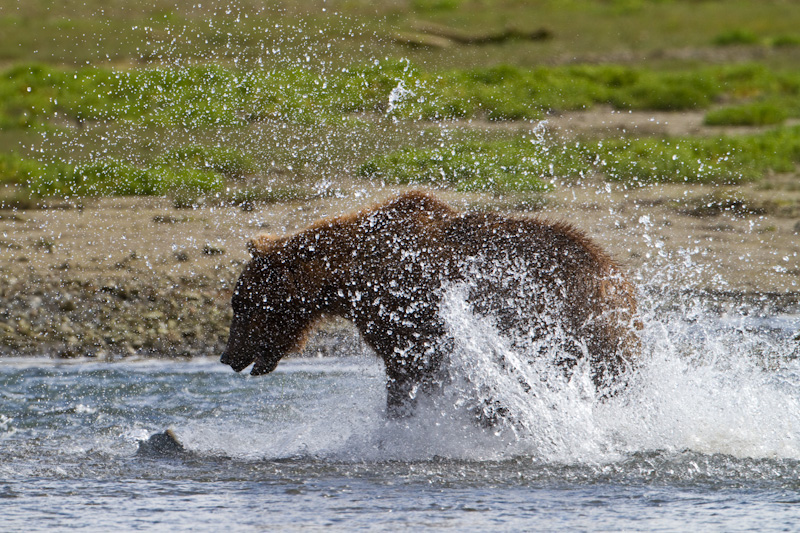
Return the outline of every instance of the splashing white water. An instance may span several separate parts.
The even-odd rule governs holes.
[[[541,356],[532,364],[527,364],[528,353],[516,353],[485,319],[472,314],[464,297],[456,290],[449,294],[442,311],[457,344],[452,359],[454,373],[461,374],[479,396],[494,398],[507,408],[512,423],[503,434],[507,449],[547,461],[568,462],[604,462],[628,453],[657,450],[728,454],[739,457],[774,458],[800,458],[800,367],[792,355],[791,337],[774,338],[774,334],[745,324],[754,322],[746,317],[726,321],[698,309],[697,302],[690,302],[685,312],[657,313],[658,302],[643,301],[645,328],[642,334],[645,348],[639,368],[631,377],[627,390],[603,402],[594,394],[588,368],[579,368],[570,378],[549,362],[555,358]]]
[[[400,80],[395,88],[390,92],[388,100],[387,114],[390,114],[401,105],[403,101],[415,95],[415,93],[405,87],[403,80]]]
[[[599,464],[620,460],[632,453],[657,451],[723,454],[743,458],[800,458],[800,365],[792,335],[800,323],[796,316],[757,318],[743,313],[724,316],[707,310],[701,299],[673,294],[662,288],[674,286],[674,276],[653,277],[640,291],[643,351],[640,364],[629,378],[627,388],[609,399],[598,399],[587,365],[578,364],[568,376],[557,364],[557,343],[535,345],[502,337],[490,318],[474,313],[467,300],[468,286],[450,287],[443,300],[441,314],[454,347],[450,356],[451,382],[435,397],[420,397],[416,415],[404,420],[385,419],[385,378],[381,362],[365,357],[323,361],[286,361],[274,375],[259,381],[261,392],[254,398],[246,420],[234,416],[194,424],[177,432],[196,450],[240,457],[276,458],[302,456],[351,461],[427,460],[436,457],[472,460],[499,460],[521,456],[546,463]],[[475,423],[475,411],[503,407],[496,424],[484,428]]]

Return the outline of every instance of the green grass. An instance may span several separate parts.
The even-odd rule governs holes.
[[[15,185],[24,185],[28,183],[32,177],[43,173],[43,165],[37,161],[22,158],[17,154],[0,154],[0,186]]]
[[[766,171],[791,172],[800,164],[800,127],[781,128],[762,134],[733,137],[698,138],[656,138],[610,139],[580,143],[565,143],[552,139],[534,142],[527,138],[505,141],[484,143],[476,142],[460,143],[429,150],[407,149],[370,159],[359,168],[359,175],[389,183],[422,183],[453,187],[463,190],[483,190],[496,192],[546,190],[554,183],[597,173],[609,180],[634,185],[644,185],[652,183],[691,183],[734,184],[761,179]]]
[[[196,147],[167,153],[167,157],[157,160],[150,166],[142,167],[123,161],[107,158],[76,165],[58,162],[45,163],[11,154],[0,155],[0,185],[14,188],[16,196],[22,193],[35,197],[141,196],[174,194],[197,195],[222,192],[225,182],[225,167],[210,165],[205,169],[195,168],[168,156],[173,154],[197,151]]]
[[[140,168],[127,163],[111,159],[107,159],[75,166],[67,165],[44,165],[41,173],[33,176],[25,185],[35,196],[119,196],[164,195],[170,192],[178,191],[197,194],[220,191],[224,183],[220,175],[216,173],[184,168],[180,169],[161,167]]]
[[[713,42],[716,45],[720,46],[743,45],[754,45],[762,42],[761,38],[752,31],[747,29],[739,28],[735,28],[723,32],[714,37]]]
[[[95,68],[66,69],[40,65],[16,66],[0,74],[0,123],[11,129],[64,128],[63,123],[126,123],[140,127],[178,128],[206,130],[224,127],[242,129],[255,120],[287,125],[307,124],[314,131],[327,131],[332,124],[344,125],[347,115],[362,113],[388,117],[398,123],[445,119],[534,120],[548,112],[586,109],[603,103],[619,109],[680,110],[706,108],[721,97],[737,103],[707,112],[707,124],[770,125],[800,115],[800,73],[774,71],[761,65],[705,66],[689,71],[659,71],[615,65],[522,68],[510,66],[427,72],[406,61],[384,61],[337,70],[324,76],[311,70],[290,68],[268,71],[243,71],[208,65],[179,69],[154,68],[121,71]],[[553,178],[600,172],[610,179],[642,183],[672,181],[732,183],[752,179],[768,168],[789,168],[787,161],[795,161],[775,139],[794,145],[794,135],[778,129],[773,135],[711,139],[616,139],[548,150],[544,144],[527,142],[447,144],[440,148],[424,150],[411,145],[404,150],[372,157],[360,170],[361,174],[393,183],[436,183],[464,190],[547,190]],[[238,151],[195,143],[151,156],[145,163],[103,158],[76,166],[56,162],[36,168],[33,162],[12,157],[0,160],[0,177],[4,182],[22,184],[35,195],[161,195],[185,188],[187,198],[199,191],[218,191],[224,180],[258,172],[252,158]]]
[[[298,68],[246,71],[207,65],[175,69],[166,68],[123,70],[91,68],[66,69],[37,65],[20,65],[7,70],[0,75],[0,126],[8,129],[59,124],[66,120],[79,124],[88,121],[123,121],[188,128],[243,126],[249,122],[269,120],[297,123],[341,122],[344,115],[362,112],[389,114],[398,119],[435,120],[462,118],[485,118],[491,120],[529,120],[541,118],[545,113],[586,109],[602,103],[620,109],[681,111],[706,108],[721,97],[746,102],[754,98],[784,103],[788,116],[800,115],[800,74],[795,71],[773,71],[758,65],[699,67],[689,71],[660,71],[613,65],[523,68],[508,66],[462,70],[425,71],[405,61],[385,61],[365,66],[359,64],[324,74]]]
[[[787,48],[800,46],[800,34],[788,34],[786,35],[779,35],[771,38],[769,44],[774,47],[785,47]]]
[[[362,165],[358,171],[359,175],[393,184],[433,184],[452,187],[464,191],[492,191],[496,192],[511,191],[543,192],[553,187],[547,178],[568,173],[580,172],[580,163],[569,154],[550,153],[541,145],[531,143],[523,139],[515,142],[468,142],[426,150],[409,148],[374,158]]]
[[[672,139],[640,138],[636,139],[611,139],[597,143],[589,147],[588,152],[594,164],[594,168],[605,176],[607,180],[643,185],[653,183],[702,183],[733,184],[760,179],[760,169],[748,154],[738,151],[732,145],[733,138],[694,138]]]
[[[228,178],[239,178],[256,171],[255,164],[250,157],[236,150],[217,147],[207,147],[199,145],[191,145],[166,151],[166,152],[154,160],[154,165],[161,167],[166,166],[181,169],[191,169],[203,171],[212,171],[223,175]]]
[[[704,46],[733,29],[761,36],[793,35],[800,26],[800,14],[793,3],[779,0],[572,0],[566,1],[544,0],[418,0],[403,3],[392,0],[331,2],[323,13],[318,1],[266,2],[255,0],[208,0],[201,3],[160,0],[144,3],[131,0],[63,2],[0,0],[0,60],[6,63],[35,61],[73,65],[150,62],[185,65],[200,62],[259,64],[266,59],[271,68],[278,61],[303,61],[306,54],[344,65],[376,56],[397,58],[404,57],[439,68],[495,65],[503,63],[530,66],[560,60],[603,57],[623,51],[642,52]],[[496,31],[509,26],[530,30],[546,27],[555,36],[545,43],[510,42],[496,46],[437,49],[407,47],[390,39],[396,31],[411,31],[418,20],[442,24],[467,32]],[[789,66],[795,62],[790,56],[765,58]],[[277,59],[271,52],[280,47]]]
[[[800,75],[795,66],[800,10],[782,0],[503,0],[417,0],[400,4],[392,0],[332,2],[323,13],[312,0],[275,4],[246,0],[209,0],[200,4],[159,0],[144,4],[130,0],[66,2],[0,0],[0,140],[4,151],[36,149],[46,164],[12,155],[0,157],[0,183],[41,195],[169,194],[196,198],[196,190],[213,190],[242,176],[260,178],[259,169],[269,165],[298,177],[323,172],[332,175],[366,159],[361,173],[395,183],[431,182],[467,190],[545,190],[554,178],[596,172],[624,182],[689,181],[727,182],[756,178],[767,169],[795,167],[793,129],[780,129],[764,135],[716,139],[584,139],[579,147],[554,144],[549,152],[527,141],[455,142],[470,135],[456,122],[441,148],[429,149],[431,138],[409,137],[423,127],[417,122],[450,120],[533,121],[554,113],[608,106],[618,110],[705,111],[708,125],[771,126],[800,117]],[[408,46],[393,38],[397,32],[421,32],[419,21],[475,36],[510,29],[528,31],[545,28],[553,37],[539,43],[515,38],[489,45]],[[244,204],[272,188],[263,182],[240,194]],[[737,45],[735,62],[717,65],[732,53],[713,45]],[[221,147],[247,145],[250,155]],[[218,134],[235,131],[236,143]],[[250,133],[259,135],[259,143],[245,140]],[[186,144],[166,151],[165,145]]]
[[[778,48],[788,48],[800,46],[800,37],[797,33],[791,34],[775,34],[765,37],[761,37],[752,30],[740,28],[728,29],[717,35],[713,38],[712,43],[717,46],[760,46]]]
[[[718,126],[756,126],[775,125],[783,123],[787,118],[789,113],[784,107],[773,101],[767,101],[765,102],[755,102],[738,105],[728,106],[707,112],[704,119],[705,125]]]

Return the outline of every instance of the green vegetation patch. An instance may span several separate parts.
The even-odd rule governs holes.
[[[688,138],[674,139],[641,138],[637,139],[614,139],[602,141],[587,147],[587,154],[594,159],[595,169],[603,174],[608,180],[642,184],[679,182],[696,183],[736,183],[758,179],[762,170],[749,155],[738,150],[731,138]]]
[[[74,166],[68,165],[42,165],[42,171],[31,178],[26,185],[32,194],[39,196],[123,196],[162,195],[175,191],[185,191],[199,194],[218,191],[223,188],[223,180],[219,174],[186,168],[178,169],[162,166],[143,169],[124,162],[111,159],[103,160]]]
[[[409,148],[371,159],[359,168],[359,175],[395,184],[433,184],[452,187],[464,191],[517,191],[542,192],[552,188],[549,178],[580,173],[586,165],[577,157],[575,152],[552,152],[542,144],[525,139],[512,141],[480,142],[469,142],[425,150]]]
[[[750,30],[742,28],[734,28],[720,33],[714,37],[713,42],[715,45],[722,46],[745,45],[753,45],[761,43],[760,37]]]
[[[230,178],[237,178],[255,172],[255,164],[249,157],[236,150],[217,147],[207,147],[199,145],[191,145],[170,150],[155,160],[154,166],[164,166],[182,169],[190,169],[216,172]]]
[[[664,72],[610,65],[592,66],[541,67],[529,69],[507,66],[462,70],[452,70],[436,73],[420,73],[400,79],[402,86],[396,85],[395,91],[402,89],[392,112],[398,117],[423,119],[486,118],[493,120],[526,120],[542,118],[545,113],[587,109],[599,104],[609,104],[618,109],[684,110],[707,107],[722,92],[715,72],[701,70],[696,72]]]
[[[720,126],[753,126],[776,125],[784,122],[788,117],[788,112],[786,108],[773,101],[768,101],[764,102],[757,102],[728,106],[707,112],[704,119],[705,125]]]
[[[31,197],[118,196],[138,196],[178,194],[193,196],[223,191],[226,178],[235,177],[254,170],[249,159],[231,150],[190,146],[169,151],[148,166],[142,167],[112,158],[105,158],[77,165],[58,161],[44,162],[22,158],[15,154],[0,154],[0,185],[16,187],[17,193],[24,192]]]
[[[461,118],[487,118],[491,120],[527,120],[540,118],[547,112],[585,109],[601,103],[620,109],[681,110],[707,108],[723,96],[738,103],[757,100],[779,102],[787,108],[789,116],[800,116],[800,75],[796,72],[776,72],[756,65],[700,67],[686,71],[662,71],[611,65],[593,65],[526,68],[507,66],[426,72],[405,61],[388,60],[367,65],[358,65],[320,73],[302,67],[243,71],[208,65],[187,67],[121,70],[92,68],[69,70],[39,65],[16,66],[0,74],[0,127],[13,128],[68,122],[123,120],[189,128],[234,125],[266,120],[312,123],[342,120],[343,115],[362,112],[388,114],[397,119],[435,120]]]
[[[23,158],[16,154],[0,154],[0,185],[26,185],[31,179],[31,178],[42,173],[44,168],[42,164],[37,161]]]
[[[723,99],[730,105],[709,111],[705,123],[724,125],[771,125],[800,115],[800,75],[795,71],[777,72],[760,65],[703,66],[681,71],[656,70],[615,65],[590,65],[526,68],[509,66],[425,71],[407,61],[386,60],[323,72],[302,68],[240,70],[211,65],[123,70],[92,68],[67,69],[38,65],[16,66],[0,74],[0,126],[9,128],[60,127],[70,123],[127,121],[140,125],[191,128],[242,126],[254,121],[274,121],[328,126],[341,123],[350,114],[369,113],[401,121],[485,118],[491,120],[534,120],[551,111],[579,110],[602,104],[621,109],[704,109]],[[554,139],[459,143],[427,149],[413,147],[372,158],[359,169],[361,175],[394,183],[433,183],[465,190],[543,191],[552,186],[553,179],[600,173],[612,180],[643,183],[673,181],[731,183],[759,178],[766,170],[793,170],[796,163],[797,131],[783,128],[763,135],[717,138],[588,140],[570,146]],[[55,162],[46,165],[12,156],[0,158],[0,182],[20,187],[36,195],[164,195],[180,191],[193,202],[202,191],[220,191],[225,180],[255,173],[253,160],[233,150],[192,145],[169,150],[144,166],[106,158],[78,165]]]
[[[770,44],[775,47],[796,47],[800,46],[800,34],[787,34],[785,35],[779,35],[774,37],[770,40]]]
[[[486,143],[470,142],[426,150],[406,149],[373,158],[363,164],[358,171],[361,176],[391,183],[411,184],[422,183],[450,186],[463,190],[510,191],[546,190],[557,179],[573,179],[592,173],[602,174],[608,180],[631,184],[666,183],[671,182],[733,184],[760,179],[766,171],[787,172],[794,170],[800,161],[800,127],[778,129],[763,134],[737,137],[660,139],[656,138],[616,139],[578,143],[559,143],[554,139],[541,140],[521,139]]]
[[[335,10],[321,11],[318,1],[298,0],[290,3],[249,0],[212,0],[200,3],[159,0],[145,3],[130,0],[65,2],[2,0],[0,7],[0,55],[6,63],[35,60],[78,65],[111,61],[122,65],[145,61],[208,63],[215,61],[260,64],[266,53],[278,48],[279,60],[305,62],[305,54],[344,65],[354,57],[363,58],[379,47],[381,56],[419,58],[428,64],[474,66],[479,62],[489,66],[503,63],[546,64],[563,57],[606,57],[622,50],[642,52],[703,47],[735,28],[739,33],[763,36],[793,34],[800,25],[800,15],[792,3],[785,0],[593,0],[543,1],[389,0],[336,2]],[[476,54],[473,45],[435,49],[410,47],[387,37],[399,30],[416,30],[419,21],[443,25],[466,35],[482,35],[512,27],[529,32],[544,27],[555,37],[550,41],[533,46],[522,40],[484,47]],[[792,65],[793,57],[767,59]]]

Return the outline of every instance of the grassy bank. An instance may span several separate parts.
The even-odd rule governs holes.
[[[705,66],[687,70],[658,70],[611,65],[524,68],[505,66],[428,72],[406,61],[385,61],[328,71],[294,68],[248,71],[212,66],[120,70],[96,68],[69,69],[39,65],[20,65],[0,74],[0,123],[8,130],[56,131],[91,124],[133,124],[143,128],[242,128],[254,123],[307,124],[321,134],[350,120],[356,129],[365,118],[412,124],[450,120],[528,121],[565,111],[586,110],[601,104],[619,110],[681,111],[707,109],[706,124],[748,126],[774,125],[800,116],[800,73],[772,70],[759,65]],[[610,180],[639,183],[660,182],[734,183],[757,179],[766,171],[789,172],[798,161],[798,129],[787,127],[770,132],[733,137],[657,139],[586,139],[574,145],[550,138],[545,144],[527,141],[449,142],[434,150],[411,144],[399,152],[373,154],[358,170],[359,175],[395,183],[434,183],[463,190],[512,191],[546,191],[555,177],[566,178],[600,172]],[[40,196],[156,195],[220,193],[233,178],[260,172],[247,152],[194,145],[158,151],[143,159],[121,160],[102,156],[86,162],[38,161],[7,155],[0,159],[0,182],[20,187],[17,194]],[[308,160],[326,158],[329,147],[317,145],[318,153],[303,155]]]
[[[352,1],[330,0],[323,6],[311,0],[264,2],[253,0],[209,0],[201,3],[160,0],[145,3],[123,0],[110,4],[101,0],[63,2],[0,0],[0,62],[42,61],[52,64],[62,64],[214,62],[219,63],[304,60],[306,54],[342,65],[365,59],[365,51],[378,50],[377,57],[405,57],[437,68],[505,64],[528,66],[556,61],[595,61],[613,56],[648,62],[686,60],[685,56],[665,53],[675,49],[747,47],[772,51],[763,60],[787,66],[795,64],[800,14],[792,2],[777,0],[566,0],[475,0]],[[480,44],[462,45],[430,31],[431,23],[474,38],[513,28],[523,33],[546,29],[550,38],[536,41],[514,38]]]
[[[45,163],[11,154],[0,155],[0,186],[13,187],[17,190],[14,198],[55,196],[62,197],[180,195],[187,196],[218,193],[223,190],[226,179],[236,178],[255,171],[252,162],[244,155],[233,150],[195,146],[187,146],[172,150],[168,150],[145,166],[137,166],[132,163],[109,158],[105,158],[77,165],[55,161]]]
[[[607,180],[636,185],[656,183],[719,184],[737,184],[761,179],[766,172],[792,172],[800,162],[800,127],[775,129],[763,134],[707,138],[700,137],[671,139],[653,138],[629,138],[564,142],[557,139],[540,139],[524,137],[509,141],[477,143],[471,142],[426,150],[406,149],[373,158],[359,168],[361,176],[397,184],[420,184],[453,185],[462,190],[513,191],[545,191],[557,182],[574,182],[587,175],[602,174]]]
[[[355,65],[332,71],[314,71],[307,68],[262,69],[246,71],[210,66],[121,70],[98,68],[65,69],[40,65],[20,65],[0,73],[0,125],[8,129],[97,121],[133,121],[185,127],[240,125],[262,120],[302,121],[341,120],[342,115],[362,112],[387,114],[400,119],[431,120],[473,118],[496,120],[538,120],[548,113],[588,109],[603,104],[622,110],[668,110],[714,109],[707,122],[714,124],[760,125],[778,123],[787,118],[800,118],[800,74],[794,70],[776,71],[754,64],[696,68],[688,70],[657,70],[611,65],[523,68],[509,66],[435,71],[423,70],[406,61],[384,61],[369,65]]]
[[[747,260],[729,269],[746,275],[747,289],[757,295],[769,274],[783,277],[770,291],[796,288],[797,170],[800,159],[800,8],[784,0],[417,0],[260,2],[255,0],[179,2],[0,0],[0,223],[4,226],[0,324],[1,354],[126,355],[131,353],[192,355],[218,352],[226,333],[231,285],[243,263],[245,237],[264,231],[287,232],[335,212],[343,212],[394,185],[428,185],[468,206],[497,202],[496,209],[555,207],[575,196],[575,208],[552,215],[572,220],[577,213],[625,212],[630,218],[612,226],[590,217],[574,223],[597,232],[602,243],[627,227],[621,259],[641,261],[639,209],[661,210],[665,228],[683,228],[663,238],[667,244],[706,250],[709,265],[728,253]],[[646,126],[649,115],[683,124],[673,130]],[[637,194],[666,190],[637,203]],[[158,206],[144,216],[132,217],[151,203]],[[621,196],[614,204],[604,195],[608,189]],[[572,119],[592,125],[570,130]]]

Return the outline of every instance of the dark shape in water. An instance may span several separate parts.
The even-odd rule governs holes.
[[[165,456],[169,457],[181,455],[186,453],[185,447],[180,442],[175,434],[170,428],[162,433],[158,433],[151,435],[147,440],[139,441],[139,447],[137,451],[137,455],[152,456]]]

